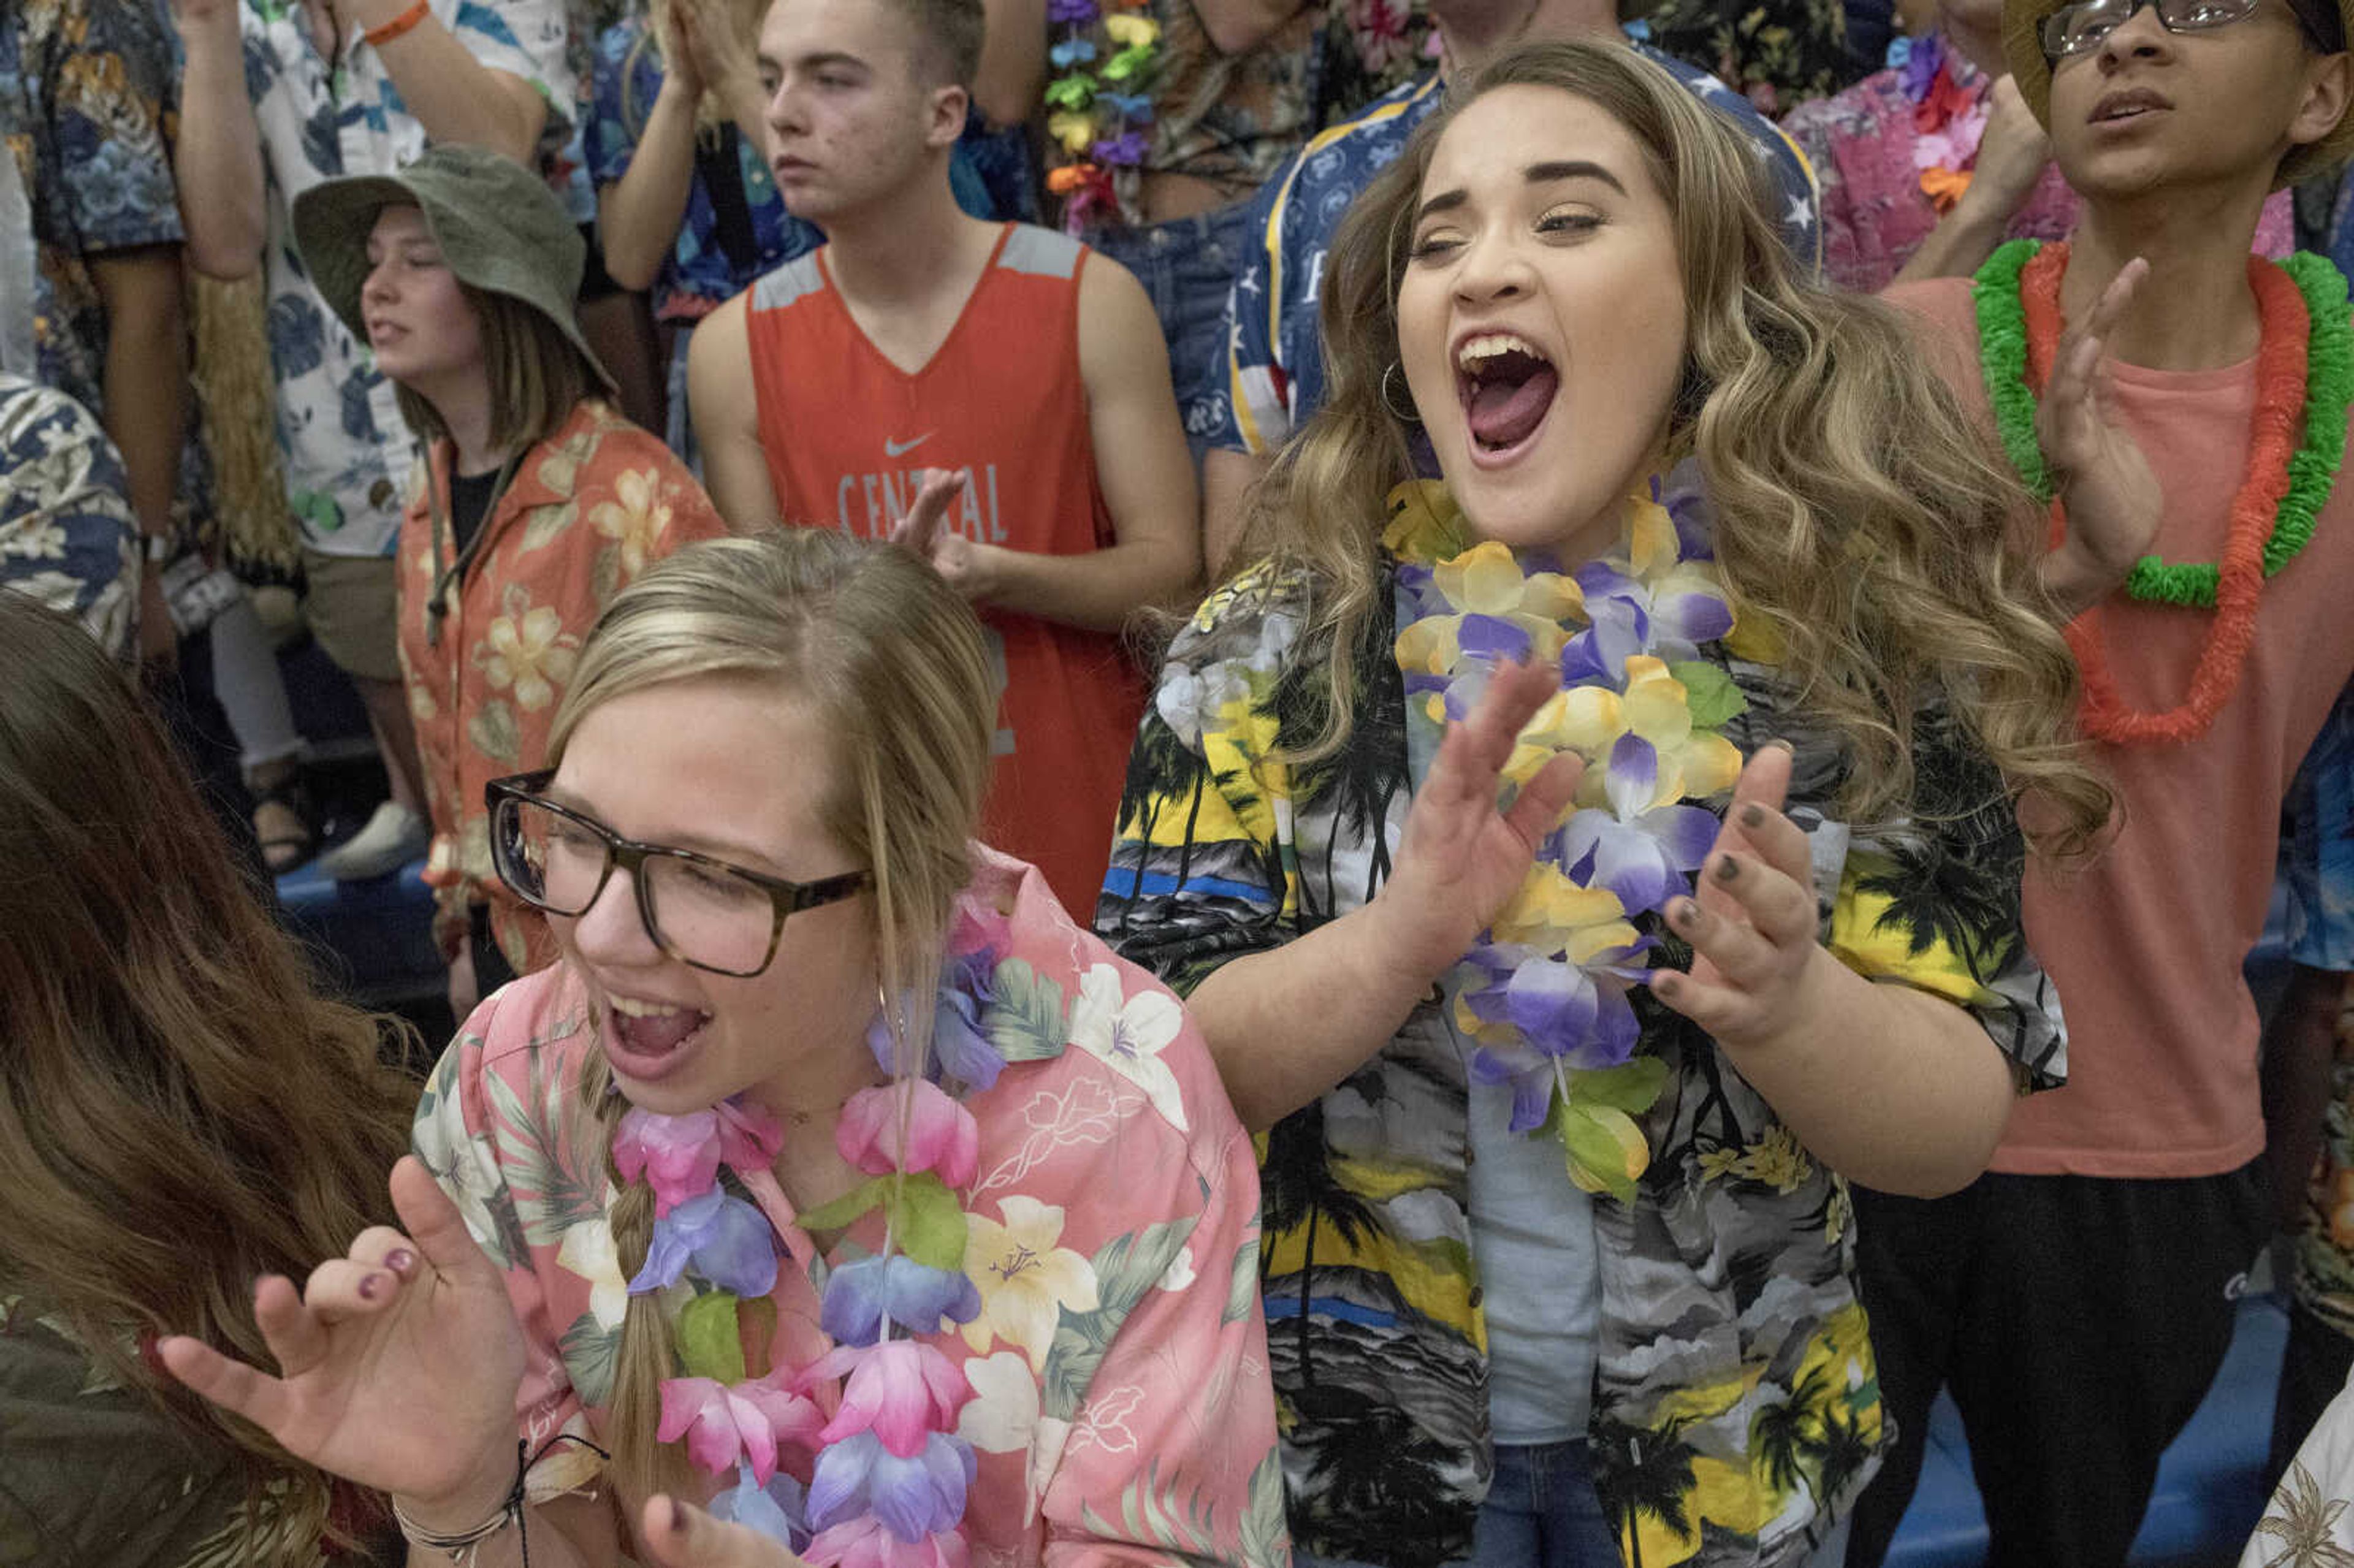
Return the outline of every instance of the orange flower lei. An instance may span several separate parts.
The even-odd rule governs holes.
[[[2080,667],[2084,693],[2080,717],[2087,734],[2112,744],[2151,742],[2188,743],[2203,736],[2242,683],[2264,582],[2264,550],[2274,514],[2288,488],[2297,419],[2305,404],[2309,318],[2302,292],[2288,276],[2264,260],[2251,259],[2248,276],[2259,307],[2261,330],[2251,449],[2244,478],[2232,503],[2227,537],[2220,557],[2215,620],[2184,702],[2158,713],[2127,707],[2109,667],[2098,607],[2084,609],[2065,630]],[[2049,380],[2061,329],[2060,291],[2069,253],[2065,242],[2044,246],[2019,277],[2031,383],[2040,396]],[[2052,503],[2052,544],[2056,546],[2066,535],[2065,509],[2056,497]]]

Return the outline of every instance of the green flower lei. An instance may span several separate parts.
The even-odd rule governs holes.
[[[2263,555],[2267,579],[2282,570],[2307,544],[2344,457],[2349,404],[2354,402],[2354,323],[2350,323],[2346,281],[2330,261],[2302,251],[2278,263],[2298,287],[2308,310],[2307,385],[2302,440],[2289,461],[2289,482]],[[2056,491],[2036,434],[2037,397],[2028,382],[2026,329],[2020,296],[2020,273],[2041,247],[2038,240],[2020,239],[2001,245],[1975,276],[1973,289],[1984,377],[2003,448],[2022,481],[2040,502],[2050,503]],[[2220,569],[2214,563],[2168,563],[2153,554],[2138,560],[2126,577],[2126,593],[2136,600],[2211,609],[2216,602]]]

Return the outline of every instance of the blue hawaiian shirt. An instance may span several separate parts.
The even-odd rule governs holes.
[[[758,277],[815,248],[823,238],[815,226],[790,216],[774,185],[760,148],[748,145],[732,126],[723,128],[724,143],[735,155],[757,251],[749,266],[738,269],[720,242],[718,214],[699,167],[691,177],[683,225],[675,246],[653,284],[652,294],[658,316],[696,318],[748,287]],[[598,42],[591,107],[585,132],[585,152],[591,180],[599,189],[620,182],[627,173],[664,79],[663,64],[641,19],[631,16],[605,31]]]
[[[2287,800],[2291,827],[2284,859],[2288,895],[2286,933],[2290,959],[2306,967],[2338,972],[2354,971],[2354,686],[2349,686],[2333,708],[2293,782]]]
[[[134,654],[141,565],[139,531],[127,500],[125,476],[116,450],[90,410],[58,390],[15,376],[0,375],[0,588],[28,594],[50,608],[80,619],[108,652],[127,663]]]
[[[388,556],[394,549],[415,464],[415,442],[398,408],[394,387],[313,287],[295,246],[290,217],[292,200],[313,185],[347,175],[390,173],[419,157],[428,143],[423,125],[408,111],[381,58],[355,27],[333,67],[318,53],[297,0],[245,0],[241,14],[247,87],[260,129],[268,190],[267,323],[278,394],[278,433],[292,505],[310,549],[344,556]],[[551,169],[570,138],[576,88],[567,59],[567,14],[564,0],[429,0],[431,14],[482,64],[529,81],[548,102],[540,152]]]
[[[111,251],[184,239],[167,148],[173,101],[172,41],[157,14],[142,0],[9,0],[0,7],[0,137],[14,156],[31,217],[29,236],[11,226],[0,232],[0,247],[31,247],[34,328],[39,378],[92,410],[102,407],[108,317],[86,259]],[[19,267],[0,266],[0,280],[22,275]]]
[[[1326,254],[1343,213],[1373,176],[1400,154],[1412,132],[1441,103],[1442,85],[1435,72],[1398,88],[1310,140],[1267,181],[1253,202],[1248,228],[1261,241],[1248,252],[1228,298],[1221,355],[1210,381],[1216,390],[1201,405],[1212,447],[1269,454],[1321,404],[1324,390],[1318,298]],[[1770,164],[1785,208],[1779,217],[1791,249],[1811,268],[1820,266],[1819,202],[1813,173],[1797,146],[1742,97],[1705,72],[1636,42],[1632,47],[1675,75],[1698,97],[1734,122]]]

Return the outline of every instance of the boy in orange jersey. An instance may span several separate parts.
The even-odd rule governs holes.
[[[690,397],[712,496],[735,527],[785,521],[880,537],[896,534],[927,482],[957,487],[942,526],[910,539],[982,614],[1003,665],[998,763],[990,818],[991,842],[1041,866],[1064,906],[1085,916],[1098,894],[1143,685],[1116,636],[1140,607],[1174,599],[1193,585],[1199,559],[1195,486],[1159,325],[1133,276],[1063,234],[967,217],[952,200],[948,169],[981,45],[981,0],[775,0],[759,37],[772,171],[790,210],[823,227],[829,243],[767,277],[705,319],[690,351]]]

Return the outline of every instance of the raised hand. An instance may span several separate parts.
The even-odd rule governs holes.
[[[1837,963],[1817,939],[1818,917],[1807,836],[1782,810],[1793,760],[1788,747],[1777,742],[1761,748],[1747,763],[1736,785],[1721,831],[1701,870],[1696,896],[1673,899],[1666,912],[1670,927],[1692,946],[1693,959],[1689,974],[1655,970],[1650,988],[1660,1001],[1735,1049],[1773,1040],[1804,1015],[1823,965]]]
[[[1369,909],[1381,911],[1400,960],[1434,979],[1460,958],[1516,893],[1528,873],[1537,845],[1556,824],[1584,774],[1583,759],[1566,752],[1547,762],[1505,810],[1498,807],[1499,782],[1522,729],[1559,685],[1558,672],[1548,665],[1500,665],[1469,716],[1448,727],[1404,826],[1394,868]]]
[[[1990,91],[1988,118],[1977,153],[1971,184],[1963,200],[1976,199],[1985,211],[2007,220],[2020,209],[2037,186],[2052,155],[2050,142],[2013,78],[2007,74],[1996,79]]]
[[[769,1537],[742,1526],[717,1520],[701,1509],[659,1494],[646,1501],[641,1516],[643,1538],[653,1555],[656,1568],[801,1568],[803,1560]]]
[[[397,1163],[389,1180],[393,1202],[408,1234],[379,1226],[361,1233],[345,1256],[319,1265],[299,1293],[285,1277],[265,1276],[255,1287],[255,1319],[280,1369],[276,1376],[225,1356],[197,1339],[163,1338],[157,1349],[167,1370],[198,1394],[259,1425],[297,1458],[395,1497],[427,1527],[462,1530],[493,1514],[514,1480],[515,1397],[525,1367],[525,1345],[502,1277],[467,1231],[458,1210],[417,1158]]]
[[[692,3],[678,3],[665,8],[657,28],[657,38],[663,69],[663,91],[677,93],[688,104],[699,103],[707,84],[701,67],[701,49],[696,37],[697,18]]]
[[[168,0],[172,20],[185,40],[225,33],[232,40],[238,36],[239,0]]]
[[[2148,270],[2147,262],[2136,258],[2111,281],[2083,323],[2072,323],[2055,347],[2052,373],[2038,411],[2037,436],[2067,517],[2067,536],[2062,547],[2070,584],[2072,609],[2095,600],[2116,584],[2149,547],[2157,534],[2164,501],[2159,483],[2138,443],[2110,418],[2104,346]]]
[[[681,33],[682,53],[692,58],[695,73],[700,83],[725,95],[748,82],[757,83],[758,68],[747,40],[738,33],[730,7],[721,0],[675,0],[670,11]]]

